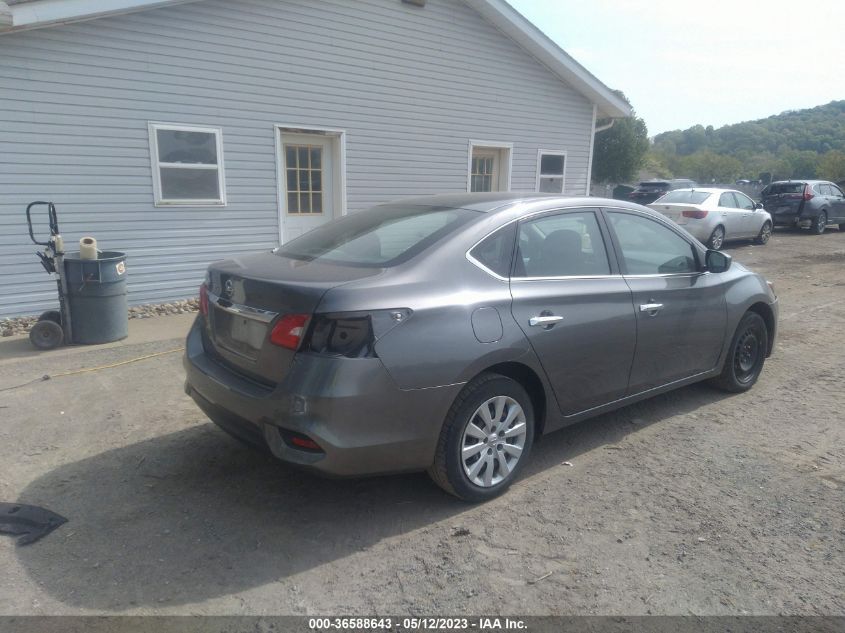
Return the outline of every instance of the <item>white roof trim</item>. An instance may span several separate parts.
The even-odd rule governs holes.
[[[597,106],[600,117],[621,118],[631,116],[632,112],[630,106],[558,46],[539,29],[503,0],[463,0],[506,35],[523,47],[526,51],[546,66],[559,77],[584,95]],[[115,14],[126,13],[198,0],[38,0],[8,6],[4,0],[0,0],[0,33],[35,28],[68,22],[86,20]]]
[[[68,22],[86,20],[114,14],[127,13],[162,6],[190,2],[196,0],[41,0],[8,6],[0,0],[0,34],[4,31],[30,29]],[[3,20],[4,6],[11,14],[11,24],[4,24]]]
[[[537,27],[518,12],[504,0],[463,0],[558,76],[584,95],[598,107],[599,118],[624,118],[632,115],[631,107],[557,45]]]

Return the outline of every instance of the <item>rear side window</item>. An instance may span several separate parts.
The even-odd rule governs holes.
[[[455,231],[460,227],[482,215],[478,212],[462,209],[422,206],[385,205],[346,216],[323,225],[284,245],[276,251],[277,255],[294,259],[364,267],[390,267],[406,261]]]
[[[621,250],[627,274],[632,275],[644,275],[690,273],[698,271],[693,246],[673,231],[654,220],[641,216],[623,213],[611,212],[609,216]]]
[[[481,264],[501,277],[508,277],[510,273],[516,232],[516,223],[511,223],[486,238],[470,251],[470,255]]]
[[[678,190],[669,193],[659,200],[659,202],[664,203],[700,204],[704,202],[711,194],[705,192],[690,190]]]
[[[595,213],[591,211],[570,212],[547,216],[521,223],[519,230],[519,248],[513,277],[550,277],[606,275],[610,273],[609,261]]]

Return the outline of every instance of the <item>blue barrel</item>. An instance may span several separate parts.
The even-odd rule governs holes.
[[[65,254],[64,264],[67,287],[67,299],[71,320],[73,344],[95,344],[111,342],[123,339],[128,336],[128,316],[125,253],[109,251],[102,251],[97,260],[82,260],[77,252]]]

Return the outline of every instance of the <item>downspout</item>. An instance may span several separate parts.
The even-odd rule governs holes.
[[[610,122],[599,127],[594,129],[594,134],[600,132],[605,131],[613,127],[614,124],[616,119],[611,119]]]
[[[591,191],[592,167],[594,153],[594,146],[596,133],[610,129],[615,124],[615,119],[611,119],[610,122],[599,127],[596,127],[597,111],[597,106],[595,103],[593,107],[592,124],[592,131],[590,139],[590,144],[586,184],[586,195],[590,197]]]

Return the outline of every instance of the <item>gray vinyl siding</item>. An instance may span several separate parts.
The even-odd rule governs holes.
[[[0,317],[34,313],[55,304],[55,286],[41,269],[25,230],[24,207],[36,198],[55,201],[67,245],[93,234],[103,249],[127,251],[131,303],[155,302],[195,295],[207,263],[233,253],[270,249],[278,244],[279,227],[274,124],[345,129],[348,212],[402,196],[466,190],[469,140],[513,143],[512,191],[534,191],[538,148],[567,151],[565,192],[581,196],[586,189],[593,105],[459,0],[429,0],[423,9],[393,0],[207,0],[193,3],[0,36]],[[223,128],[227,207],[154,207],[148,128],[149,121]]]

